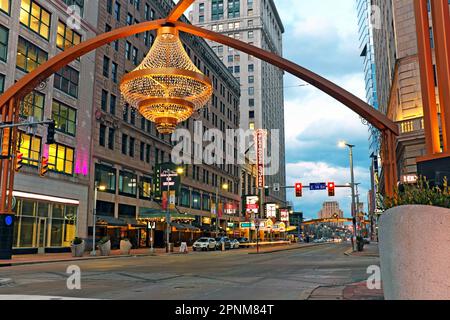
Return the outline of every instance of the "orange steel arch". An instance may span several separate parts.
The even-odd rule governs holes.
[[[184,23],[176,21],[194,0],[182,0],[174,8],[167,18],[124,27],[105,33],[81,43],[55,56],[19,80],[0,96],[0,111],[3,122],[10,121],[17,122],[19,110],[19,101],[43,81],[71,62],[89,52],[114,41],[147,31],[156,29],[164,25],[170,24],[174,25],[181,31],[205,38],[234,48],[249,54],[274,65],[298,77],[338,100],[364,118],[375,127],[383,132],[384,141],[383,146],[385,177],[385,194],[392,196],[397,180],[397,172],[395,162],[395,136],[399,134],[398,126],[384,115],[354,95],[326,79],[296,64],[277,55],[235,39],[207,30]],[[1,189],[0,213],[11,213],[12,192],[7,193],[8,190],[13,190],[14,170],[10,159],[1,161],[0,165]],[[12,134],[14,147],[16,141],[17,129],[13,129]]]

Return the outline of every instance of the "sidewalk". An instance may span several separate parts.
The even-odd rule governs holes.
[[[89,252],[86,252],[83,257],[72,257],[72,253],[61,253],[21,255],[16,255],[12,257],[12,260],[0,260],[0,267],[34,264],[56,262],[74,261],[78,261],[96,259],[108,259],[124,257],[139,256],[148,256],[161,255],[166,254],[165,249],[157,248],[154,249],[154,253],[151,253],[149,248],[145,248],[141,249],[132,249],[129,255],[123,255],[120,250],[112,250],[110,256],[100,256],[100,251],[98,250],[96,251],[97,255],[92,257]]]
[[[368,289],[365,281],[359,282],[341,286],[321,287],[316,288],[312,291],[307,300],[384,300],[383,290],[372,290]]]
[[[373,242],[368,245],[365,245],[364,247],[364,251],[360,252],[357,251],[353,252],[352,248],[351,248],[345,252],[345,255],[349,256],[366,257],[379,257],[379,250],[378,243],[374,242]]]

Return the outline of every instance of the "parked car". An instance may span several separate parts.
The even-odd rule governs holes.
[[[250,242],[248,238],[242,237],[240,238],[238,238],[237,241],[239,242],[239,246],[242,247],[249,247]]]
[[[204,237],[199,239],[194,243],[193,248],[194,251],[200,250],[198,251],[206,251],[215,250],[216,248],[216,240],[213,238],[208,238]]]
[[[229,248],[234,249],[239,249],[240,245],[240,243],[237,239],[233,239],[232,241],[231,239],[231,247]]]
[[[225,245],[225,249],[231,249],[231,242],[229,238],[227,237],[220,237],[215,239],[216,243],[216,248],[217,250],[221,250],[222,246],[222,243],[226,244]]]

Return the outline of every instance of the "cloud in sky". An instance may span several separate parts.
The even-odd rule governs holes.
[[[304,82],[288,74],[285,78],[285,99],[287,183],[292,186],[295,182],[309,183],[334,181],[343,184],[350,182],[349,158],[348,149],[338,149],[337,142],[342,139],[356,145],[354,157],[356,182],[362,182],[359,192],[361,202],[367,202],[367,192],[370,188],[368,127],[362,124],[359,116],[332,98],[311,86],[290,88]],[[361,98],[365,98],[364,77],[362,71],[362,62],[359,56],[359,42],[355,0],[321,0],[317,1],[307,0],[275,0],[282,20],[286,29],[283,40],[285,57],[331,80]],[[297,210],[303,210],[307,218],[315,218],[324,201],[331,200],[325,192],[312,192],[306,191],[303,198],[297,200],[292,192],[288,192],[288,200],[293,201]],[[338,189],[334,200],[339,201],[342,209],[349,217],[351,205],[350,189]]]

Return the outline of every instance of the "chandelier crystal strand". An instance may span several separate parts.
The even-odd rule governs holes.
[[[120,87],[122,95],[131,106],[139,110],[140,114],[149,120],[156,123],[157,130],[163,134],[171,134],[179,123],[189,119],[195,111],[199,110],[208,102],[212,95],[212,85],[210,79],[203,74],[192,62],[186,52],[180,40],[178,31],[173,27],[164,26],[158,30],[156,39],[147,56],[137,68],[123,77]]]

